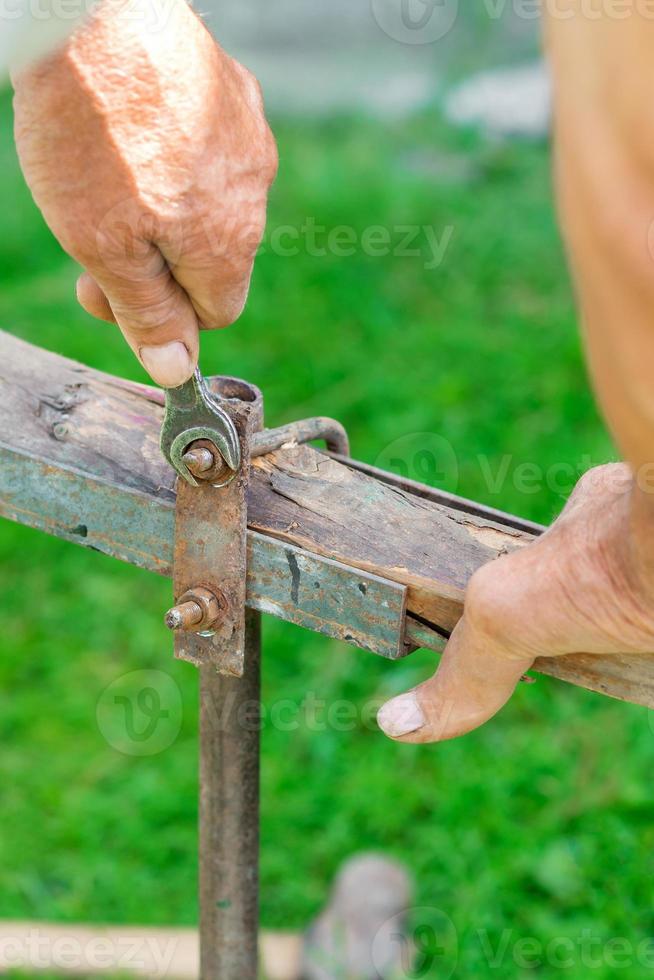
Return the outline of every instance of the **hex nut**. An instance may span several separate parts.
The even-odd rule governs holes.
[[[227,611],[227,601],[223,593],[217,589],[210,589],[203,586],[199,586],[191,589],[182,595],[176,605],[166,613],[165,622],[168,628],[174,631],[199,633],[217,626]]]
[[[189,470],[196,479],[203,482],[213,483],[223,481],[227,475],[232,472],[215,445],[210,440],[202,439],[193,442],[187,447],[183,458]]]

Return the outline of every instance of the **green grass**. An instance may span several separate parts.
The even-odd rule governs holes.
[[[270,207],[270,228],[304,223],[308,216],[327,228],[413,225],[454,229],[445,261],[434,271],[416,257],[277,255],[268,247],[257,264],[249,307],[237,328],[202,338],[204,370],[242,375],[264,388],[270,425],[317,413],[334,415],[348,425],[355,455],[441,481],[447,488],[546,522],[559,510],[567,489],[543,482],[520,489],[524,463],[578,470],[612,457],[613,451],[598,417],[583,367],[571,294],[552,209],[547,146],[494,146],[447,129],[434,112],[413,121],[385,125],[353,119],[317,124],[277,124],[282,164]],[[650,785],[654,740],[647,712],[544,680],[521,689],[499,718],[466,739],[432,748],[395,747],[361,719],[347,732],[305,720],[292,732],[266,724],[263,749],[262,915],[266,927],[300,928],[317,911],[340,861],[360,849],[378,849],[405,859],[417,879],[417,905],[442,909],[455,923],[461,952],[455,977],[560,976],[554,964],[524,969],[511,958],[515,940],[531,936],[545,943],[591,930],[594,957],[607,941],[620,936],[635,944],[654,933],[649,884],[654,868],[654,810]],[[0,660],[0,917],[185,924],[196,921],[195,880],[196,785],[195,670],[174,661],[159,622],[170,593],[167,582],[28,530],[5,524],[0,529],[2,653]],[[74,267],[54,243],[24,189],[11,148],[9,101],[0,103],[0,326],[37,343],[111,372],[144,378],[114,329],[92,321],[74,305]],[[301,703],[308,692],[328,705],[347,699],[359,710],[415,683],[433,670],[434,656],[423,652],[396,666],[268,619],[265,628],[265,704]],[[144,758],[124,755],[110,748],[96,724],[96,702],[114,679],[141,668],[165,671],[181,690],[183,706],[180,735],[166,751]],[[494,949],[505,938],[509,949],[500,966],[492,967],[483,954],[480,930]],[[599,980],[615,974],[608,953],[592,973]],[[650,976],[648,967],[632,962],[629,978]],[[567,975],[588,974],[578,953]],[[505,478],[495,490],[487,478],[505,467]],[[35,596],[38,615],[26,615],[26,598]]]

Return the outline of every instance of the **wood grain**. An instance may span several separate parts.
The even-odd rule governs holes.
[[[158,436],[163,410],[161,392],[110,377],[27,344],[0,331],[0,437],[7,474],[0,512],[89,546],[95,546],[140,565],[170,575],[174,475],[159,453]],[[283,542],[348,567],[406,586],[408,612],[441,635],[451,630],[461,615],[466,585],[476,568],[533,540],[528,532],[457,509],[455,500],[442,504],[380,481],[309,447],[287,448],[253,461],[248,500],[250,529],[271,542]],[[566,681],[622,699],[654,707],[654,656],[599,657],[582,654],[537,662],[537,669]],[[112,492],[130,500],[115,529],[101,520],[100,505],[107,509]],[[19,481],[30,460],[29,488],[35,503],[20,510]],[[92,509],[100,529],[94,539],[84,519],[84,508]],[[35,472],[43,485],[35,489]],[[78,524],[67,526],[77,514]],[[47,520],[38,514],[49,509]]]
[[[451,630],[460,617],[467,580],[480,565],[531,541],[528,535],[443,507],[382,483],[345,466],[305,445],[292,449],[284,449],[254,461],[249,504],[249,525],[257,530],[408,586],[408,607],[416,615],[445,630]]]

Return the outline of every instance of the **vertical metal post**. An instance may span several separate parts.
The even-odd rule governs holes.
[[[261,618],[259,613],[246,610],[245,672],[241,679],[220,675],[211,667],[200,667],[201,702],[200,709],[200,942],[201,980],[256,980],[258,975],[259,881],[259,809]]]

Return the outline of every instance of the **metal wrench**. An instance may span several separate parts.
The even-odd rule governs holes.
[[[241,449],[239,437],[233,421],[220,405],[220,397],[210,393],[200,372],[197,368],[193,376],[184,384],[176,388],[167,389],[165,414],[161,432],[160,444],[163,455],[181,477],[189,484],[196,487],[200,485],[183,458],[192,443],[206,439],[214,446],[228,469],[227,474],[222,474],[219,480],[211,481],[214,486],[224,486],[231,482],[241,466]]]

